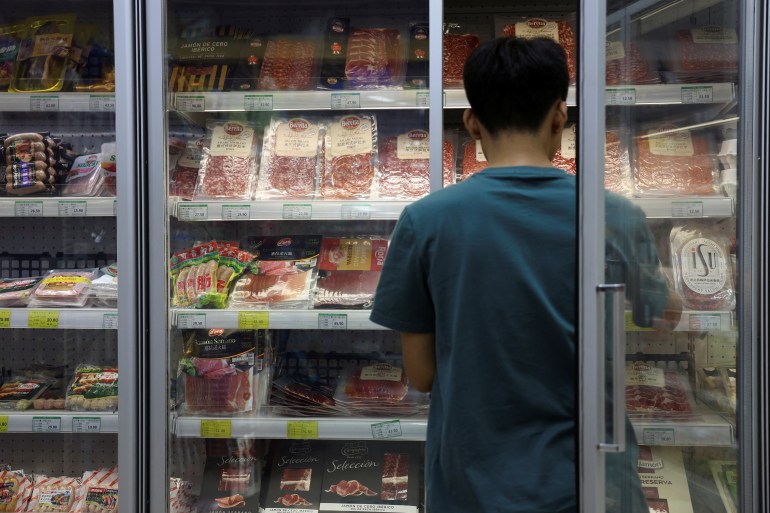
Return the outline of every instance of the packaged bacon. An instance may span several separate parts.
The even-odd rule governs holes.
[[[313,84],[313,78],[316,74],[316,43],[313,39],[285,36],[275,36],[268,40],[264,53],[264,57],[258,80],[258,88],[262,90],[309,90]]]
[[[462,181],[474,174],[487,168],[488,166],[482,147],[479,140],[466,139],[463,144],[463,153],[461,165],[461,173],[458,178]]]
[[[327,124],[328,128],[324,138],[324,158],[321,176],[320,192],[323,199],[361,199],[370,197],[377,169],[377,153],[378,135],[376,117],[372,114],[360,114],[358,115],[345,115],[333,118]]]
[[[84,307],[90,296],[90,284],[98,275],[98,268],[76,270],[68,269],[52,269],[46,273],[32,293],[29,307],[34,308],[59,307]]]
[[[7,470],[0,470],[0,511],[19,513],[25,512],[32,493],[33,485],[32,479],[21,471]]]
[[[319,273],[313,297],[313,308],[370,308],[372,304],[382,268],[387,252],[388,240],[372,237],[339,238],[333,237],[324,237],[322,245],[319,266]]]
[[[692,418],[693,406],[692,394],[686,374],[677,370],[660,367],[644,362],[626,362],[625,392],[626,408],[631,419],[648,419],[687,420]]]
[[[735,289],[729,251],[730,240],[709,224],[693,221],[675,226],[670,232],[670,244],[676,293],[682,298],[683,308],[693,310],[732,310],[735,306]]]
[[[252,198],[257,177],[257,150],[256,126],[250,122],[233,121],[208,121],[207,126],[207,144],[204,148],[199,177],[194,195],[195,199],[235,199],[248,200]]]
[[[428,131],[416,129],[407,132],[384,138],[379,150],[380,162],[380,173],[378,183],[378,197],[385,199],[416,199],[426,195],[430,192],[430,137]],[[442,168],[443,172],[443,186],[445,187],[455,182],[454,164],[455,154],[454,144],[447,137],[443,142]]]
[[[709,196],[717,193],[715,174],[719,173],[716,158],[715,143],[711,134],[704,131],[692,131],[669,124],[643,130],[635,137],[635,154],[633,164],[633,176],[636,195],[645,196]]]
[[[118,470],[115,466],[111,468],[103,468],[93,471],[86,471],[81,478],[82,488],[81,500],[76,503],[73,513],[118,513],[119,509],[118,496],[119,485]]]
[[[29,301],[31,293],[41,279],[40,277],[31,277],[27,278],[0,278],[0,307],[25,307]]]
[[[203,157],[204,138],[196,138],[185,143],[185,146],[178,159],[171,173],[170,195],[180,197],[184,199],[192,199],[194,194]]]
[[[316,191],[322,152],[323,137],[325,133],[324,125],[313,117],[273,117],[265,132],[257,193],[258,198],[313,198]]]
[[[463,88],[463,73],[466,60],[474,49],[479,46],[480,42],[479,36],[474,34],[461,34],[443,33],[443,83],[445,88]],[[456,26],[451,24],[447,24],[448,28]]]
[[[400,30],[392,28],[351,28],[347,42],[347,51],[345,65],[345,87],[349,89],[367,89],[390,88],[400,85],[403,75],[403,59],[400,38]]]
[[[663,64],[666,69],[665,76],[671,81],[687,83],[712,82],[733,82],[737,80],[739,60],[739,41],[737,32],[734,28],[712,25],[680,30],[674,34],[674,40],[669,43],[669,47],[661,51]]]
[[[82,500],[82,484],[78,478],[68,477],[64,476],[60,477],[52,477],[36,474],[34,477],[34,487],[32,491],[31,498],[27,509],[27,513],[70,512],[74,511],[75,504]]]
[[[651,84],[660,83],[660,77],[656,70],[654,69],[638,44],[631,42],[608,40],[606,44],[606,85],[631,84]]]
[[[535,17],[495,16],[495,35],[506,37],[520,37],[530,39],[542,37],[554,40],[564,48],[567,58],[567,62],[569,69],[570,84],[575,84],[577,74],[576,73],[577,41],[573,27],[575,25],[574,16],[566,17]]]

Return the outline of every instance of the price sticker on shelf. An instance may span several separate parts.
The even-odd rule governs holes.
[[[690,314],[689,321],[689,327],[690,331],[721,331],[722,327],[722,318],[721,314]]]
[[[101,433],[101,417],[73,417],[72,422],[72,431],[75,433]]]
[[[285,220],[308,220],[312,219],[312,204],[283,204],[282,217]]]
[[[251,216],[250,211],[250,205],[222,205],[222,219],[229,221],[245,220],[249,220]]]
[[[208,204],[178,204],[178,219],[181,221],[208,221]]]
[[[421,108],[428,108],[429,106],[430,97],[429,92],[416,92],[416,107]]]
[[[105,313],[103,316],[102,329],[118,329],[118,315],[114,313]]]
[[[319,314],[318,319],[318,329],[323,329],[346,330],[347,328],[347,314]]]
[[[622,88],[616,89],[606,89],[606,105],[635,105],[637,100],[636,88]]]
[[[58,203],[58,209],[59,217],[82,217],[87,215],[87,202],[81,200],[77,201],[69,200],[60,200]]]
[[[274,104],[273,95],[245,95],[244,100],[244,111],[272,111],[274,108]]]
[[[10,310],[0,310],[0,328],[10,328],[11,326],[10,322],[11,312]]]
[[[9,429],[9,417],[7,416],[0,416],[0,433],[7,433]]]
[[[318,439],[318,421],[287,421],[287,439]]]
[[[232,420],[225,420],[203,419],[200,425],[200,436],[203,438],[231,438],[232,430]]]
[[[199,95],[177,95],[175,101],[176,110],[190,112],[201,112],[205,111],[205,96]]]
[[[343,204],[341,208],[341,218],[345,220],[371,220],[372,209],[370,205]]]
[[[59,111],[59,95],[32,95],[30,98],[30,111],[35,112],[55,112]]]
[[[683,86],[681,89],[681,100],[683,104],[713,103],[713,86]]]
[[[372,434],[374,439],[382,439],[400,437],[402,436],[400,421],[396,420],[392,421],[389,421],[371,424]]]
[[[699,201],[695,201],[683,202],[675,201],[671,203],[672,209],[672,217],[677,218],[698,218],[703,217],[703,202]]]
[[[28,322],[27,324],[28,328],[49,329],[54,329],[59,328],[59,311],[53,310],[31,310],[28,314]]]
[[[115,112],[116,108],[116,103],[114,95],[91,95],[89,101],[89,107],[92,112]]]
[[[43,433],[56,433],[61,432],[61,417],[32,417],[32,432]]]
[[[15,209],[14,209],[16,217],[43,217],[43,201],[16,201],[15,204]]]
[[[358,109],[361,107],[360,98],[360,93],[331,93],[331,109],[335,110]]]
[[[254,312],[238,312],[238,329],[269,329],[269,312],[265,311],[256,311]]]
[[[177,327],[181,329],[205,329],[207,324],[206,319],[206,314],[188,313],[179,313],[177,317]]]
[[[643,428],[643,445],[675,445],[675,430],[670,428]]]
[[[625,332],[651,331],[655,330],[653,328],[645,327],[639,327],[634,323],[633,318],[632,312],[625,312]]]

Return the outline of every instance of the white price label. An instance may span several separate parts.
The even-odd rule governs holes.
[[[101,417],[73,417],[72,422],[72,431],[76,433],[101,433]]]
[[[245,220],[249,220],[251,215],[250,212],[250,205],[222,205],[222,219],[230,221]]]
[[[331,109],[337,110],[354,109],[358,109],[361,107],[360,100],[360,93],[331,93]]]
[[[373,439],[382,439],[400,437],[402,436],[400,421],[396,420],[392,421],[389,421],[377,423],[371,425]]]
[[[703,217],[703,202],[672,202],[672,217],[696,218]]]
[[[244,100],[244,111],[272,111],[274,107],[273,95],[245,95]]]
[[[197,95],[193,96],[187,95],[176,96],[175,105],[177,110],[191,112],[201,112],[205,111],[205,97]]]
[[[645,428],[643,431],[643,445],[674,445],[675,441],[675,429],[659,428]]]
[[[713,103],[713,86],[683,86],[681,90],[681,95],[682,103],[686,104],[701,103]]]
[[[430,97],[428,92],[416,92],[416,107],[421,108],[429,108]]]
[[[613,89],[606,89],[606,101],[607,105],[632,105],[636,104],[636,88],[627,88]]]
[[[295,220],[307,220],[312,219],[312,204],[283,204],[282,219]]]
[[[80,201],[60,200],[58,203],[58,209],[59,217],[82,217],[87,215],[87,201]]]
[[[35,112],[55,112],[59,110],[59,95],[32,95],[30,98],[30,111]]]
[[[103,315],[103,319],[102,328],[105,329],[118,329],[118,315],[114,313],[106,313]]]
[[[15,217],[43,217],[43,201],[15,201]]]
[[[208,204],[178,204],[178,218],[182,221],[204,221],[208,220]]]
[[[90,95],[90,110],[93,112],[115,112],[116,108],[115,95]]]
[[[347,220],[371,220],[371,205],[342,205],[341,210],[341,218]]]
[[[689,329],[692,331],[720,331],[722,328],[722,316],[719,314],[691,314],[689,318]]]
[[[177,320],[177,327],[181,329],[206,329],[206,314],[202,314],[180,313]]]
[[[347,330],[347,314],[319,314],[318,321],[318,329],[326,329]]]
[[[33,417],[32,422],[32,431],[42,433],[57,433],[61,431],[61,417]]]

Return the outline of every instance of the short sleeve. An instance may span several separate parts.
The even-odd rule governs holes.
[[[375,323],[400,332],[431,333],[435,331],[435,312],[427,282],[427,274],[423,264],[425,257],[425,249],[423,243],[419,241],[409,211],[405,209],[395,227],[374,299],[370,320]]]

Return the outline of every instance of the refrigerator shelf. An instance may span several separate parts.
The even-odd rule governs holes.
[[[74,433],[93,434],[118,433],[118,412],[91,412],[87,411],[79,412],[56,410],[29,410],[20,412],[0,410],[0,433]]]
[[[677,219],[710,218],[728,218],[733,217],[735,213],[734,204],[731,198],[714,196],[716,197],[697,197],[687,198],[683,197],[671,198],[632,198],[631,201],[642,209],[648,218]]]
[[[341,330],[382,330],[386,328],[369,321],[370,310],[212,310],[190,309],[171,309],[171,323],[173,327],[181,329],[210,329],[214,328],[233,329],[278,329]]]
[[[23,93],[0,93],[0,111],[5,112],[89,112],[94,113],[115,112],[115,93],[75,93],[62,92],[58,93],[37,93],[33,94]]]
[[[50,309],[12,308],[8,309],[0,309],[0,328],[64,329],[118,329],[118,310],[105,308],[72,308]]]
[[[698,420],[692,421],[669,421],[631,420],[639,444],[648,445],[695,446],[708,446],[731,447],[736,443],[734,423],[730,422],[722,416],[714,414],[702,414]]]
[[[208,417],[171,415],[171,430],[177,437],[190,438],[258,438],[279,439],[294,438],[317,439],[421,441],[426,440],[427,424],[427,417],[414,417],[399,419],[361,417],[357,418],[289,417]]]
[[[116,217],[116,199],[112,197],[100,197],[96,198],[86,197],[50,197],[46,198],[42,197],[15,198],[5,197],[0,200],[0,217],[4,218],[9,217]]]
[[[672,331],[693,332],[730,332],[735,331],[733,315],[732,311],[683,311],[678,324]],[[644,328],[637,326],[633,323],[630,311],[627,311],[625,316],[626,332],[654,331],[654,328]]]

